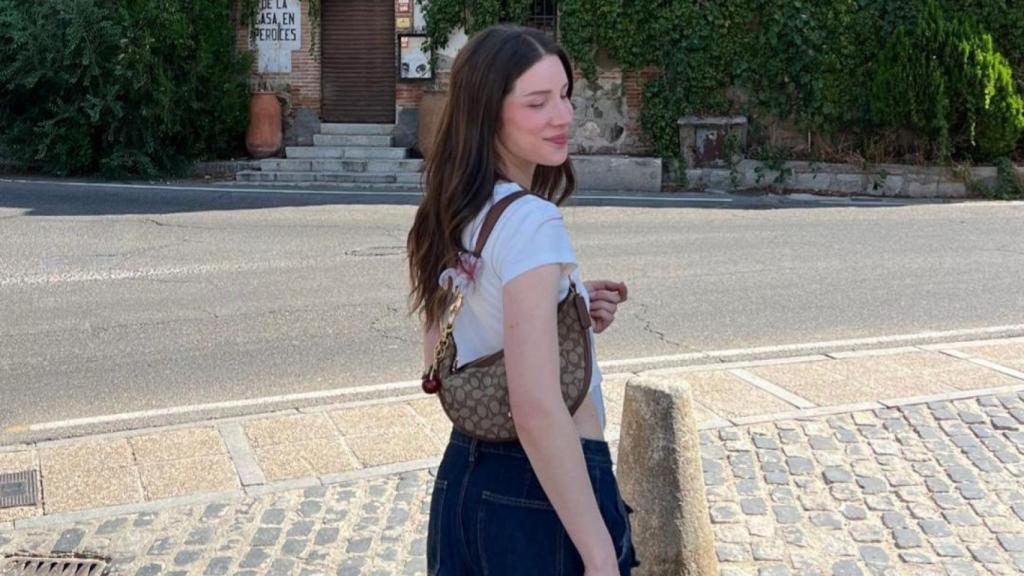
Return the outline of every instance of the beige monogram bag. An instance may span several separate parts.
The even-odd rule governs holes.
[[[457,352],[453,335],[453,322],[461,307],[463,297],[461,291],[454,287],[455,296],[448,319],[436,348],[434,362],[423,376],[423,388],[425,392],[439,395],[443,408],[455,427],[471,437],[487,441],[511,441],[517,438],[510,408],[503,350],[499,351],[456,368]],[[592,370],[591,349],[588,332],[591,323],[587,304],[571,279],[569,293],[559,304],[557,310],[561,393],[569,412],[574,414],[588,393]],[[513,202],[528,193],[520,191],[503,198],[492,207],[484,221],[472,256],[478,259],[489,236],[502,212]]]

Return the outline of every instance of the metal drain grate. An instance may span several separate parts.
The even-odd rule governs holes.
[[[37,471],[30,470],[13,473],[0,474],[0,509],[24,506],[35,506],[37,502]]]
[[[16,557],[8,557],[0,567],[0,576],[40,576],[44,575],[65,576],[101,576],[105,574],[107,569],[107,561],[95,559],[71,558]]]

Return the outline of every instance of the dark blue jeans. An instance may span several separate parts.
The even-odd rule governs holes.
[[[427,546],[428,575],[433,576],[583,576],[583,562],[541,486],[521,445],[517,442],[492,443],[475,440],[454,430],[439,468],[431,499]],[[628,515],[631,511],[622,499],[613,473],[610,453],[606,442],[583,439],[582,444],[589,477],[603,518],[613,540],[621,575],[628,575],[636,564]]]

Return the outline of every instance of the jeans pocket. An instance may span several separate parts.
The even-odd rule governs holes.
[[[427,546],[426,553],[428,574],[432,576],[440,572],[441,550],[443,527],[443,514],[445,507],[445,498],[447,494],[447,480],[437,479],[435,483],[432,492],[428,522]]]
[[[562,574],[566,555],[573,552],[562,524],[550,502],[505,496],[484,491],[482,495],[477,521],[479,553],[483,576],[517,576],[527,574],[538,576],[554,576]]]

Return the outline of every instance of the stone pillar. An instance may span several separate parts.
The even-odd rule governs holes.
[[[634,377],[627,383],[623,408],[621,438],[618,450],[618,475],[623,497],[635,510],[632,519],[637,557],[641,564],[635,572],[638,576],[718,576],[718,567],[703,480],[700,446],[689,386],[683,382],[670,383],[663,379],[651,377]]]

